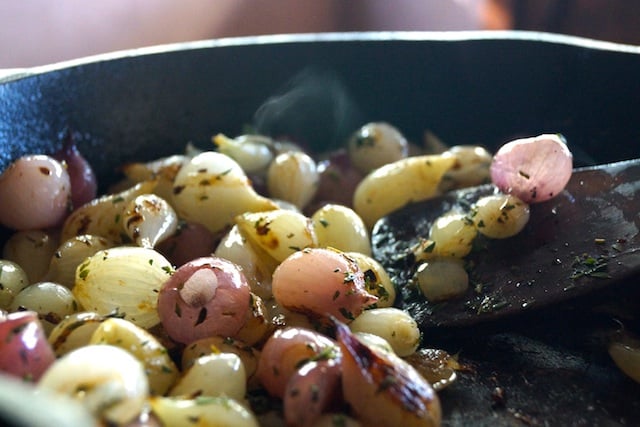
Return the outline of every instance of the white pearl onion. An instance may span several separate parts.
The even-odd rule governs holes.
[[[283,200],[291,203],[302,210],[313,198],[317,190],[320,176],[315,162],[310,156],[303,152],[299,151],[289,151],[280,154],[273,160],[269,166],[267,173],[267,188],[270,196],[274,198]]]
[[[77,268],[75,285],[73,292],[78,301],[85,309],[103,314],[108,314],[117,311],[127,319],[144,328],[149,328],[161,322],[157,310],[157,300],[159,290],[174,270],[169,261],[153,249],[122,246],[98,252],[86,260]]]
[[[173,196],[173,181],[180,168],[190,159],[191,155],[173,155],[144,163],[130,163],[123,166],[122,170],[126,177],[125,181],[120,183],[119,185],[127,188],[137,183],[154,180],[157,180],[157,185],[152,192],[170,202]]]
[[[221,241],[215,251],[215,255],[228,260],[241,267],[253,293],[264,299],[268,299],[272,297],[271,285],[273,273],[278,264],[272,257],[268,255],[259,247],[248,243],[246,238],[243,237],[237,225],[234,225]]]
[[[450,212],[436,219],[430,228],[430,232],[429,237],[435,244],[431,255],[450,256],[462,258],[469,254],[472,248],[473,242],[477,234],[476,228],[471,220],[467,215],[460,213]]]
[[[101,250],[109,249],[115,245],[108,239],[99,236],[89,235],[82,235],[71,238],[60,245],[51,258],[48,271],[45,277],[48,280],[58,283],[71,289],[75,283],[75,274],[77,266],[83,262],[88,257]]]
[[[54,326],[67,316],[77,311],[78,304],[71,291],[66,287],[56,283],[48,282],[40,282],[28,286],[17,294],[9,308],[11,312],[26,309],[37,312],[41,322],[46,332],[49,333]]]
[[[367,332],[354,332],[354,335],[363,343],[369,347],[378,350],[388,353],[396,354],[394,350],[390,343],[384,338],[379,335],[373,333]]]
[[[450,148],[445,152],[452,155],[456,158],[456,162],[452,168],[447,172],[443,178],[443,183],[441,190],[448,190],[456,188],[462,188],[479,185],[490,181],[490,167],[493,159],[492,154],[483,147],[471,145],[458,145]]]
[[[353,206],[355,210],[369,228],[372,228],[377,220],[389,213],[404,206],[409,203],[423,200],[439,195],[439,186],[443,175],[455,164],[455,157],[448,155],[424,155],[405,158],[385,165],[372,171],[357,185],[353,198]]]
[[[205,226],[213,233],[217,233],[233,225],[233,221],[236,216],[245,212],[258,212],[276,209],[277,205],[272,201],[256,193],[245,173],[237,162],[228,156],[217,152],[210,151],[198,154],[182,167],[175,178],[173,190],[173,206],[180,217],[186,220],[199,223]]]
[[[468,289],[469,279],[462,260],[458,258],[448,257],[442,258],[435,258],[422,263],[418,268],[416,274],[417,283],[424,296],[431,302],[437,302],[456,297],[465,293]]]
[[[3,258],[14,262],[19,265],[27,275],[30,283],[34,283],[43,279],[49,267],[49,261],[54,254],[59,244],[59,240],[53,235],[44,231],[34,230],[28,231],[20,231],[13,234],[7,241],[3,249]]]
[[[396,355],[403,357],[414,353],[418,347],[420,343],[421,336],[419,328],[415,320],[406,311],[392,307],[376,308],[366,310],[352,321],[349,326],[353,333],[365,332],[380,336],[386,340],[392,347]]]
[[[242,168],[248,174],[263,172],[273,160],[274,154],[273,141],[268,137],[260,135],[242,135],[235,138],[230,138],[222,134],[218,134],[211,139],[218,146],[218,151],[234,159]]]
[[[122,226],[121,222],[123,210],[131,200],[142,194],[152,193],[157,184],[157,181],[145,181],[118,193],[106,195],[92,201],[84,205],[77,209],[66,219],[61,232],[61,240],[66,241],[73,237],[80,235],[88,234],[100,236],[107,238],[117,243],[122,243]]]
[[[367,292],[379,298],[374,306],[380,308],[393,306],[396,296],[396,291],[390,277],[384,268],[380,263],[370,256],[359,252],[347,252],[346,255],[354,260],[358,265],[360,269],[364,272],[365,280],[365,288]]]
[[[175,233],[178,227],[178,217],[176,213],[169,203],[160,197],[153,194],[143,194],[130,201],[123,211],[122,218],[122,224],[125,232],[132,240],[136,244],[143,247],[152,248],[158,243],[164,240]]]
[[[238,355],[233,353],[212,353],[196,359],[169,392],[169,396],[227,396],[240,402],[244,400],[246,392],[247,375],[242,361]]]
[[[332,247],[345,252],[358,252],[367,255],[371,255],[371,246],[369,233],[362,219],[354,210],[345,206],[336,204],[327,204],[313,213],[312,218],[315,232],[318,239],[318,245],[321,247]]]
[[[245,341],[218,336],[213,336],[195,341],[186,346],[182,353],[180,362],[183,369],[191,367],[200,357],[215,353],[232,353],[237,355],[241,360],[247,377],[250,381],[256,372],[258,362],[259,352],[254,346],[247,345]]]
[[[519,233],[525,226],[529,220],[530,212],[529,205],[513,195],[497,194],[480,198],[474,205],[472,209],[471,217],[480,233],[490,238],[494,238],[499,239],[511,237]]]
[[[178,370],[170,357],[166,348],[160,343],[156,337],[147,331],[126,320],[118,318],[109,318],[98,324],[90,338],[89,345],[95,344],[112,345],[126,350],[136,357],[143,365],[148,376],[150,393],[154,395],[164,395],[173,384],[178,376]]]
[[[382,122],[373,122],[364,125],[354,133],[347,143],[348,152],[351,162],[356,169],[363,173],[367,173],[388,163],[396,161],[407,157],[408,153],[408,142],[398,129],[388,123]]]
[[[90,345],[72,351],[56,361],[44,374],[38,384],[39,388],[58,392],[72,397],[78,400],[96,416],[109,422],[123,425],[131,421],[142,412],[148,397],[148,381],[142,365],[134,356],[121,348],[107,345]]]
[[[608,353],[618,368],[626,375],[636,382],[640,383],[640,341],[627,339],[623,341],[615,340],[609,344]]]
[[[20,291],[29,285],[28,277],[22,268],[17,263],[4,259],[0,259],[0,310],[7,310],[15,297]]]
[[[198,424],[204,426],[229,427],[260,427],[254,414],[243,405],[230,397],[220,397],[204,396],[195,398],[157,397],[150,399],[150,404],[153,412],[159,419],[164,426],[179,427],[194,427],[193,420],[197,420]]]
[[[236,217],[236,223],[242,235],[248,239],[250,243],[258,247],[278,262],[282,261],[295,252],[306,248],[317,247],[317,237],[311,219],[297,212],[279,209],[271,211],[256,213],[245,213]]]
[[[57,357],[62,356],[78,348],[88,345],[93,333],[107,317],[94,312],[77,312],[67,316],[53,328],[48,337],[49,342]]]

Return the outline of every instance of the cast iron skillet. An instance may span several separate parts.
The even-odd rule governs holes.
[[[410,140],[419,141],[428,128],[449,144],[481,144],[493,149],[511,138],[560,131],[570,143],[578,166],[639,157],[640,130],[640,48],[549,34],[519,32],[457,33],[362,33],[257,37],[200,42],[125,52],[28,70],[0,82],[0,170],[19,155],[38,152],[52,153],[62,146],[65,133],[72,132],[81,149],[96,168],[102,187],[117,178],[117,166],[128,160],[145,160],[181,151],[188,141],[207,149],[214,133],[240,134],[246,124],[266,133],[291,135],[318,151],[339,145],[355,127],[369,120],[387,120],[401,129]],[[424,346],[442,348],[458,354],[466,370],[459,373],[459,381],[441,393],[445,425],[630,425],[640,423],[640,386],[623,376],[606,355],[607,336],[623,321],[628,328],[636,326],[637,295],[630,283],[607,293],[505,321],[467,328],[426,331]]]

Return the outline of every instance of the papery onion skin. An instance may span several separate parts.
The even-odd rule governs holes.
[[[266,390],[274,397],[283,397],[289,380],[299,368],[301,364],[306,362],[313,358],[317,358],[321,354],[328,356],[334,355],[337,350],[336,343],[330,338],[315,331],[303,328],[292,327],[278,330],[267,340],[261,352],[256,373],[257,378]]]
[[[536,203],[548,200],[558,195],[565,187],[571,177],[573,165],[573,157],[561,135],[553,134],[544,134],[536,137],[517,139],[502,146],[495,155],[490,170],[492,182],[502,191],[516,196],[528,203]]]
[[[292,311],[301,312],[311,317],[320,320],[333,316],[343,321],[350,321],[357,317],[366,307],[375,303],[378,298],[366,291],[364,273],[355,261],[345,254],[334,250],[319,248],[310,248],[295,253],[283,261],[274,272],[272,284],[272,290],[276,301]]]
[[[464,369],[457,361],[457,356],[451,355],[444,350],[427,348],[422,348],[413,354],[404,358],[403,359],[413,366],[432,386],[434,390],[439,391],[447,387],[456,381],[457,377],[456,371]]]
[[[0,176],[0,223],[14,230],[23,230],[44,229],[60,225],[69,213],[71,189],[70,177],[67,171],[60,162],[50,156],[42,155],[27,155],[18,159],[10,165]]]
[[[20,311],[0,316],[0,371],[25,380],[37,381],[55,360],[55,355],[47,340],[44,330],[35,311]]]
[[[246,321],[250,305],[250,288],[240,268],[229,261],[216,257],[205,257],[193,260],[180,267],[163,285],[158,296],[158,311],[162,323],[169,336],[176,341],[187,344],[196,340],[216,335],[232,337],[240,330]]]

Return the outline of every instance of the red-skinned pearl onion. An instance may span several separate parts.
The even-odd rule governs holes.
[[[229,261],[216,257],[205,257],[193,260],[178,268],[163,286],[158,295],[158,313],[164,328],[170,337],[175,341],[187,344],[196,340],[217,335],[232,338],[245,324],[250,307],[250,288],[240,268]]]
[[[94,171],[89,163],[81,154],[70,135],[63,148],[53,156],[55,159],[66,162],[66,168],[70,178],[71,190],[71,197],[72,205],[74,209],[96,198],[97,192],[97,180]]]
[[[311,248],[294,253],[287,258],[278,266],[273,275],[272,286],[273,295],[278,303],[290,310],[303,313],[312,318],[325,321],[329,316],[333,316],[343,321],[350,321],[357,317],[366,307],[376,303],[377,297],[366,292],[364,273],[355,261],[346,254],[333,250],[321,248]]]
[[[544,134],[534,137],[514,140],[502,146],[495,155],[491,167],[491,178],[494,184],[502,191],[516,196],[527,203],[534,203],[546,201],[558,195],[564,188],[571,177],[573,165],[571,153],[560,135],[554,134]]]
[[[264,388],[273,396],[282,398],[289,380],[302,365],[322,353],[332,354],[337,348],[336,343],[326,336],[315,331],[303,328],[290,327],[276,330],[272,336],[268,339],[262,349],[258,363],[256,374],[257,378]]]
[[[0,176],[0,207],[0,223],[15,230],[28,230],[49,228],[60,225],[69,212],[70,190],[70,179],[68,173],[61,163],[49,156],[43,155],[28,155],[20,158],[10,165]]]

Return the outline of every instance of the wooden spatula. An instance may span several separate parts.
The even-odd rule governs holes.
[[[374,257],[384,265],[401,291],[398,305],[409,310],[422,326],[462,326],[513,314],[565,301],[640,275],[640,159],[575,169],[564,192],[552,200],[531,206],[530,221],[522,232],[514,237],[501,240],[478,238],[476,249],[466,258],[469,262],[470,287],[464,296],[441,303],[429,303],[411,283],[416,264],[409,248],[418,242],[420,236],[426,237],[432,220],[455,207],[468,207],[480,197],[495,192],[495,187],[488,185],[453,191],[441,197],[407,206],[380,220],[372,232]]]

